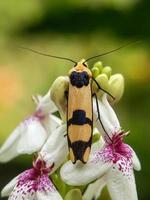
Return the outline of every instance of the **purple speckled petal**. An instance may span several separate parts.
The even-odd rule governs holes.
[[[27,170],[20,174],[19,178],[18,176],[18,181],[14,188],[9,197],[9,200],[16,200],[35,199],[36,193],[38,191],[44,193],[48,192],[52,192],[56,191],[56,190],[53,184],[49,178],[48,175],[48,173],[39,174],[40,171],[36,170],[32,168],[32,169]]]
[[[100,149],[95,151],[91,151],[90,157],[88,162],[86,163],[88,164],[83,164],[80,162],[75,163],[77,164],[72,164],[71,160],[67,162],[61,167],[60,174],[63,181],[70,185],[84,185],[89,183],[101,177],[110,169],[113,164],[112,157],[112,150],[110,153],[108,149],[108,152],[105,148],[102,150]]]
[[[125,200],[129,199],[132,200],[136,200],[138,199],[137,194],[135,182],[133,171],[133,168],[131,159],[126,158],[123,156],[120,157],[120,158],[107,173],[107,186],[112,200]]]

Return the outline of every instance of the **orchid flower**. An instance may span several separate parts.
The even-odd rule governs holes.
[[[67,141],[63,134],[66,130],[66,125],[62,125],[56,129],[49,137],[47,141],[39,153],[39,155],[35,161],[34,160],[33,166],[32,168],[25,171],[16,177],[5,186],[1,193],[2,197],[4,197],[9,196],[8,200],[25,200],[23,199],[30,200],[62,200],[62,198],[49,177],[62,163],[66,159],[67,153]]]
[[[121,130],[120,124],[116,115],[114,111],[110,105],[107,100],[106,95],[104,95],[101,100],[98,104],[101,116],[101,124],[97,119],[96,124],[99,131],[100,130],[104,140],[103,145],[99,145],[100,142],[98,142],[92,146],[89,162],[85,165],[79,162],[74,165],[69,161],[63,165],[60,172],[62,178],[67,184],[72,185],[84,185],[96,180],[97,180],[94,186],[90,185],[89,192],[91,198],[85,198],[86,200],[90,200],[98,197],[97,192],[101,192],[102,188],[106,185],[111,196],[112,200],[128,200],[126,199],[134,200],[138,200],[133,169],[137,170],[141,169],[140,163],[133,149],[128,145],[123,142],[123,136],[127,135],[127,133]],[[97,109],[94,103],[94,114],[97,118]],[[89,195],[85,194],[86,197]]]
[[[22,122],[17,127],[11,134],[5,142],[0,149],[0,162],[6,162],[12,159],[21,154],[31,154],[40,150],[44,143],[48,137],[53,131],[57,127],[61,124],[61,120],[52,114],[50,114],[54,112],[57,110],[56,107],[53,102],[50,98],[50,90],[46,95],[42,97],[40,96],[34,96],[33,99],[36,105],[36,111],[29,117]]]

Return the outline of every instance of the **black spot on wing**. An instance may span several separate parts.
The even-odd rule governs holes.
[[[71,143],[70,139],[68,137],[68,144],[70,148],[72,148],[74,154],[75,160],[75,162],[72,162],[75,164],[77,160],[79,160],[85,164],[84,160],[83,159],[84,154],[87,148],[87,147],[91,147],[92,137],[91,137],[88,142],[82,141],[81,140]]]
[[[73,114],[72,118],[68,120],[67,124],[69,127],[70,124],[77,125],[82,125],[89,124],[91,127],[93,124],[92,120],[86,117],[86,112],[83,110],[75,110],[73,113]]]

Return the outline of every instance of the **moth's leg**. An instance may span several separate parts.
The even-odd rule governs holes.
[[[96,84],[97,85],[99,90],[101,90],[107,94],[114,100],[115,100],[115,96],[114,98],[109,92],[102,88],[101,87],[94,77],[92,77],[92,79]]]
[[[112,141],[104,126],[101,120],[100,112],[98,104],[98,99],[96,93],[94,93],[93,96],[95,97],[97,109],[98,116],[97,121],[98,119],[103,129],[110,141]]]
[[[95,94],[94,92],[93,97],[95,97],[97,110],[98,115],[97,120],[99,120],[100,123],[104,131],[106,132],[102,122],[101,120],[99,107],[98,104],[98,99],[96,93]]]

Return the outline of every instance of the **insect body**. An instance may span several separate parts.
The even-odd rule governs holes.
[[[77,160],[83,161],[81,162],[86,163],[88,159],[90,151],[92,139],[93,123],[92,101],[92,90],[91,88],[92,74],[91,72],[83,63],[84,60],[81,60],[74,68],[70,70],[69,75],[70,80],[69,84],[68,99],[67,120],[67,133],[70,158],[74,164]]]

